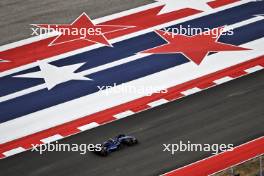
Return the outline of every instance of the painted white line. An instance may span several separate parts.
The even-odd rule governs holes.
[[[140,59],[151,55],[152,54],[135,54],[137,55],[132,55],[132,56],[121,59],[113,62],[109,63],[93,68],[92,68],[88,70],[86,70],[82,72],[79,73],[84,76],[94,73],[105,70],[111,68],[124,64]]]
[[[98,126],[99,126],[99,124],[95,122],[90,123],[79,127],[78,128],[79,130],[84,131],[94,128]]]
[[[263,67],[259,65],[254,67],[253,67],[245,70],[245,72],[249,73],[253,73],[257,71],[264,69],[263,68]]]
[[[195,87],[194,88],[186,90],[186,91],[181,92],[181,94],[185,95],[186,96],[194,94],[198,92],[202,91],[202,89]]]
[[[218,85],[221,84],[225,83],[234,79],[235,78],[232,78],[228,76],[221,78],[213,81],[214,83]]]
[[[112,117],[115,117],[117,119],[125,118],[126,117],[134,114],[136,113],[130,110],[127,110],[127,111],[117,114]]]
[[[248,3],[249,2],[244,2],[240,1],[235,3],[234,3],[215,9],[212,11],[208,12],[204,12],[194,15],[179,19],[155,26],[136,32],[126,35],[110,40],[110,43],[114,44],[115,43],[131,38],[148,33],[154,31],[152,30],[160,29],[173,25],[174,25],[188,21],[197,18],[221,11],[234,7]],[[50,62],[58,60],[78,54],[92,50],[104,46],[101,44],[94,44],[94,45],[82,48],[72,51],[55,56],[49,58],[43,59],[47,62]],[[30,68],[37,66],[37,64],[38,63],[34,62],[32,63],[15,68],[5,71],[4,71],[0,73],[0,77],[2,77],[11,74]]]
[[[39,140],[44,143],[44,144],[53,142],[59,140],[63,138],[64,137],[58,134],[52,136]]]
[[[38,85],[27,89],[25,89],[21,91],[16,92],[5,96],[0,97],[0,103],[6,101],[22,96],[27,94],[41,90],[46,88],[46,84],[40,84],[42,85]]]
[[[21,147],[19,147],[5,152],[2,154],[5,155],[7,157],[20,153],[25,151],[27,150]]]
[[[52,32],[50,33],[44,34],[37,36],[32,37],[27,39],[24,39],[19,41],[4,45],[0,46],[0,52],[8,50],[14,48],[22,46],[28,44],[42,40],[58,35],[58,32]]]
[[[150,9],[163,5],[157,2],[155,2],[153,3],[142,6],[131,9],[124,11],[114,14],[103,17],[97,18],[99,19],[95,19],[92,21],[96,24],[97,24],[109,21],[113,19],[115,19],[119,18],[133,14],[144,11]]]
[[[169,101],[165,99],[161,99],[156,101],[146,104],[151,107],[155,107],[169,102]]]
[[[66,102],[32,113],[23,116],[0,124],[0,134],[0,143],[4,143],[31,134],[65,123],[78,119],[115,106],[123,104],[153,93],[150,89],[148,92],[124,94],[117,93],[121,86],[114,86],[106,97],[106,92],[101,91],[91,94]],[[264,54],[264,46],[263,44],[264,38],[262,38],[240,46],[242,47],[254,49],[255,50],[222,52],[207,56],[199,66],[191,62],[167,69],[132,81],[123,84],[122,88],[125,86],[139,88],[147,85],[151,87],[159,87],[160,90],[179,85],[186,82],[230,67],[251,60]],[[177,76],[177,79],[172,79],[167,75],[172,75]],[[23,125],[27,123],[27,126]]]
[[[264,20],[264,16],[259,15],[255,15],[255,17],[249,19],[233,24],[227,26],[224,30],[224,32],[228,32],[226,31],[236,29],[253,23],[254,23],[258,21]]]

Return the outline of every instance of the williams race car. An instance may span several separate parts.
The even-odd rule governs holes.
[[[109,154],[122,148],[122,146],[130,146],[134,145],[138,143],[138,141],[135,137],[131,136],[123,135],[125,134],[121,134],[104,142],[101,146],[100,150],[97,150],[96,153],[103,156],[107,156]]]

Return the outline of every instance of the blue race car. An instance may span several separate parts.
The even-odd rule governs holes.
[[[101,146],[101,147],[100,151],[95,152],[103,156],[107,156],[110,153],[114,151],[116,151],[120,149],[123,145],[130,146],[134,145],[138,143],[138,141],[135,137],[122,134],[119,135],[104,142]]]

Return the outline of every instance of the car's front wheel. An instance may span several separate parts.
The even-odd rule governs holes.
[[[136,139],[130,139],[126,141],[126,144],[129,146],[134,145],[138,143],[138,140]]]

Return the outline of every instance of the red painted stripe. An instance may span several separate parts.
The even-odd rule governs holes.
[[[146,110],[150,108],[148,105],[138,105],[140,106],[130,108],[130,110],[137,113],[138,112],[140,112]]]
[[[9,60],[11,62],[4,62],[0,64],[0,71],[4,71],[24,65],[31,63],[37,60],[40,60],[54,56],[68,52],[78,49],[93,45],[93,43],[87,41],[81,40],[73,42],[66,43],[60,45],[48,46],[49,43],[54,40],[54,36],[50,38],[46,39],[29,44],[25,45],[15,48],[0,52],[0,58],[5,60]],[[100,24],[115,25],[123,25],[136,26],[136,27],[128,29],[107,34],[106,36],[108,39],[112,39],[139,31],[145,29],[161,24],[169,22],[178,19],[199,13],[201,12],[193,9],[184,9],[177,11],[160,15],[156,14],[161,10],[162,6],[154,8],[150,9],[140,12],[102,23]],[[210,3],[210,5],[214,8],[233,3],[240,0],[217,0]]]
[[[240,77],[247,74],[246,72],[242,70],[243,71],[239,71],[235,73],[229,75],[234,78]]]
[[[31,143],[27,143],[23,145],[23,148],[27,150],[28,148],[28,150],[32,148],[32,145],[39,145],[44,143],[39,140],[38,141],[33,139],[32,138],[32,142]]]
[[[102,124],[110,122],[116,120],[113,116],[119,113],[129,110],[133,110],[137,112],[144,110],[148,108],[147,104],[156,100],[163,98],[170,98],[166,100],[174,100],[182,96],[181,92],[192,88],[201,85],[208,84],[208,82],[212,82],[223,77],[232,75],[234,73],[253,67],[257,65],[264,65],[264,56],[259,57],[246,62],[233,66],[217,72],[201,77],[179,85],[172,87],[168,89],[168,93],[164,94],[154,94],[150,96],[143,97],[135,100],[103,111],[81,118],[74,121],[63,124],[40,132],[18,139],[5,143],[0,145],[0,154],[11,149],[19,147],[23,147],[27,146],[32,143],[38,143],[41,139],[57,134],[61,134],[62,136],[66,136],[71,135],[67,132],[71,131],[75,131],[78,127],[88,124],[92,122],[97,122],[98,124]]]
[[[62,131],[61,130],[60,135],[67,137],[65,136],[70,136],[78,133],[81,132],[80,130],[76,128],[77,129],[70,129],[66,131]]]
[[[238,0],[214,0],[216,1],[208,2],[208,6],[209,5],[213,8],[217,8],[222,6],[236,2],[240,1]]]
[[[172,93],[168,93],[168,94],[164,96],[164,98],[170,101],[172,101],[183,97],[184,95],[178,92],[170,92]]]
[[[0,159],[5,157],[1,152],[0,154]]]
[[[201,89],[206,89],[216,85],[215,83],[211,82],[204,82],[206,83],[199,84],[197,87]]]
[[[245,161],[253,158],[260,155],[264,154],[264,137],[262,137],[250,142],[243,145],[237,147],[232,151],[222,153],[200,161],[182,168],[176,170],[166,174],[163,175],[168,176],[206,176],[217,172],[233,166]]]

